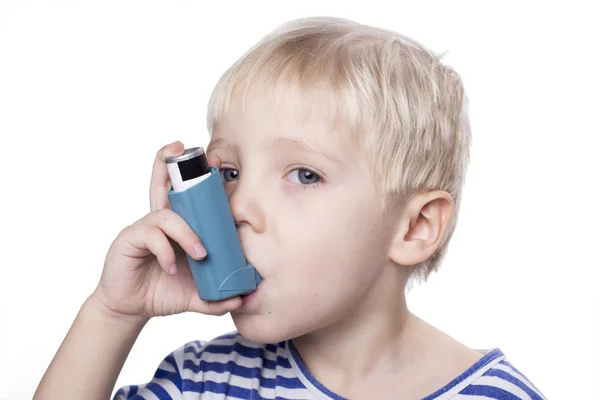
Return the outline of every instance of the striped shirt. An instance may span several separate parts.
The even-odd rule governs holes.
[[[166,399],[204,399],[208,400],[227,399],[258,399],[297,400],[302,399],[339,400],[344,398],[332,392],[314,378],[303,363],[291,341],[285,341],[278,344],[256,344],[244,339],[237,331],[219,337],[209,342],[199,341],[190,342],[171,353],[161,363],[150,381],[142,385],[133,385],[120,388],[114,396],[113,400]],[[447,385],[424,399],[429,400],[480,400],[484,399],[531,400],[545,399],[535,386],[508,361],[500,349],[490,350],[466,371]]]

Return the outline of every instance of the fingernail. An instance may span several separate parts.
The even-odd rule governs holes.
[[[196,254],[197,257],[202,258],[206,256],[207,254],[206,250],[204,248],[201,244],[197,243],[194,247]]]
[[[171,147],[175,146],[178,142],[179,141],[175,141],[170,144],[168,145]]]
[[[176,264],[174,264],[170,267],[169,272],[170,275],[175,275],[177,271],[177,269]]]

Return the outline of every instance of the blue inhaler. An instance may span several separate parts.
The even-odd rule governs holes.
[[[185,149],[182,155],[165,159],[172,186],[168,193],[171,209],[183,218],[198,236],[207,251],[207,256],[202,260],[196,260],[186,254],[199,296],[204,301],[216,301],[250,293],[256,290],[262,279],[252,266],[246,262],[223,184],[220,172],[217,168],[209,166],[205,151],[200,147]]]

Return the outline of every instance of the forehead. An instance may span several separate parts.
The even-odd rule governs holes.
[[[300,141],[329,151],[337,154],[344,153],[354,154],[359,150],[355,142],[342,124],[334,123],[334,117],[325,103],[326,96],[321,97],[317,91],[310,94],[279,85],[274,91],[255,91],[250,97],[234,97],[227,111],[222,116],[219,122],[214,126],[211,141],[228,142],[241,147],[261,145],[282,139],[288,139],[292,141]]]

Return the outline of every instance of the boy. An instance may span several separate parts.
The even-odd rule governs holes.
[[[466,98],[459,76],[416,42],[399,34],[335,18],[310,18],[291,22],[272,32],[229,69],[219,81],[210,99],[208,118],[211,140],[207,150],[212,165],[219,167],[245,254],[264,279],[254,294],[209,304],[199,300],[184,254],[202,259],[207,253],[190,227],[169,208],[166,194],[169,184],[164,158],[180,154],[185,148],[179,141],[160,150],[155,161],[150,190],[151,212],[119,233],[108,252],[99,285],[83,306],[38,388],[36,398],[108,399],[126,357],[142,328],[150,317],[192,311],[221,316],[230,311],[238,331],[206,342],[189,342],[164,358],[150,383],[118,389],[115,399],[222,399],[226,398],[311,399],[540,399],[544,396],[507,361],[499,349],[483,352],[473,351],[411,314],[406,307],[405,288],[409,279],[425,279],[441,262],[456,224],[471,140]]]

